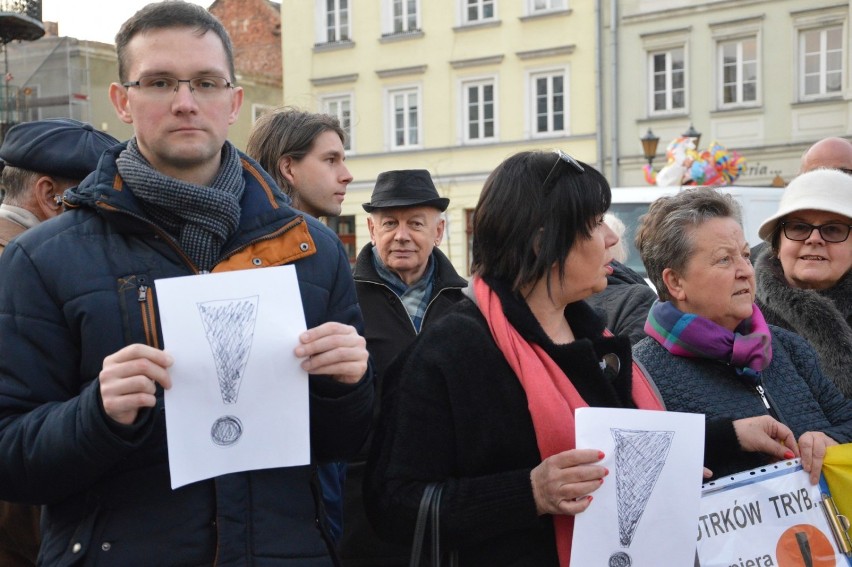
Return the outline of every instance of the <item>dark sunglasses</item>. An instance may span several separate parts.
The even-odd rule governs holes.
[[[560,168],[560,164],[570,166],[575,171],[580,174],[584,174],[585,170],[576,159],[560,150],[554,150],[558,157],[541,186],[542,190],[545,194],[549,194],[552,185],[561,173],[562,172],[557,172]]]

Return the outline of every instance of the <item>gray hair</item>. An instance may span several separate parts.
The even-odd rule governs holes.
[[[662,273],[667,267],[679,273],[683,272],[693,253],[695,244],[693,236],[694,230],[705,222],[715,218],[732,218],[741,224],[741,214],[739,205],[730,195],[706,188],[685,189],[672,196],[659,198],[650,205],[648,213],[641,218],[635,239],[635,243],[646,269],[648,276],[656,287],[660,300],[668,302],[672,299],[663,280]]]
[[[9,205],[18,205],[23,203],[25,195],[30,188],[41,175],[37,172],[12,166],[6,165],[3,169],[0,175],[0,183],[5,191],[4,202]]]

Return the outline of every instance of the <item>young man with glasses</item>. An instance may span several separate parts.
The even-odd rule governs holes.
[[[104,154],[95,173],[65,197],[70,211],[13,241],[0,259],[0,340],[4,353],[0,369],[0,498],[43,504],[41,564],[186,565],[249,565],[334,565],[318,488],[316,465],[235,473],[170,489],[162,389],[170,387],[171,356],[162,350],[154,281],[161,278],[292,263],[296,267],[307,328],[294,352],[310,376],[311,449],[315,462],[346,460],[361,446],[371,419],[372,385],[360,314],[345,252],[334,234],[316,220],[297,214],[264,171],[225,139],[242,103],[242,88],[235,86],[231,43],[221,23],[199,6],[181,1],[149,4],[124,23],[116,38],[120,81],[110,86],[110,96],[120,118],[134,127],[134,138]]]

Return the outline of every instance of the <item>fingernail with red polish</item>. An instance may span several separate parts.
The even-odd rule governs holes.
[[[789,450],[785,452],[784,457],[786,459],[791,459],[795,457],[794,453],[791,451]]]
[[[604,452],[600,451],[598,453],[598,459],[600,460],[604,459],[605,456]]]
[[[593,496],[591,495],[590,495],[587,497],[589,502],[591,502],[593,500]]]
[[[609,472],[608,468],[606,468],[604,469],[605,473],[604,471],[604,476],[608,476],[610,471]]]

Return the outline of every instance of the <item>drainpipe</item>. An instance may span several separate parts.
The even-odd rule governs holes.
[[[611,95],[611,113],[612,117],[611,124],[611,136],[612,172],[610,179],[610,184],[615,187],[619,186],[619,175],[618,164],[619,160],[618,111],[619,109],[618,90],[618,0],[611,0],[611,28],[610,32],[611,36],[611,69],[612,75],[611,82],[612,86]]]
[[[597,169],[604,173],[605,160],[603,110],[604,103],[603,82],[601,78],[603,70],[603,44],[602,13],[601,0],[596,0],[595,5],[595,11],[596,35],[595,39],[597,56],[595,63],[595,81],[596,105],[595,127],[596,137]]]

